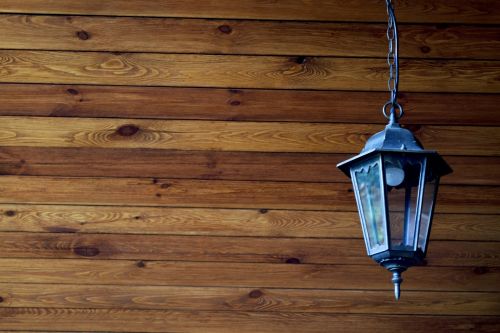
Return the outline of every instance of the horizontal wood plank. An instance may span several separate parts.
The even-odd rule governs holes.
[[[0,203],[73,204],[104,205],[166,206],[189,207],[247,208],[315,210],[356,211],[355,202],[350,183],[311,183],[277,182],[227,181],[209,181],[195,180],[132,178],[83,178],[12,176],[1,176],[0,181]],[[500,187],[441,185],[436,211],[443,213],[462,213],[499,214]]]
[[[349,333],[356,333],[363,330],[373,332],[397,331],[406,329],[411,326],[414,333],[427,333],[430,327],[445,333],[467,332],[472,329],[476,332],[494,332],[498,326],[498,319],[490,316],[412,316],[323,314],[317,313],[297,313],[293,314],[281,313],[231,312],[196,311],[196,312],[180,311],[109,309],[62,309],[40,308],[5,308],[0,310],[0,315],[3,319],[0,323],[0,329],[33,330],[85,331],[127,332],[131,331],[142,332],[160,332],[167,333],[171,332],[200,333],[233,333],[236,326],[239,332],[250,333],[256,332],[273,333],[284,330],[291,333],[300,333],[304,332],[323,333],[331,330]]]
[[[1,233],[0,234],[0,258],[48,258],[73,259],[77,258],[188,261],[231,262],[333,264],[373,265],[373,263],[366,255],[364,242],[360,239],[316,238],[312,239],[286,238],[224,237],[202,236],[182,236],[94,234]],[[434,240],[431,244],[426,260],[429,266],[500,266],[500,242],[476,242],[438,241]]]
[[[278,55],[369,57],[385,57],[386,32],[387,26],[383,24],[277,22],[218,20],[113,17],[2,15],[0,19],[0,48],[9,49],[68,50],[138,52]],[[500,41],[497,28],[470,26],[400,25],[399,30],[402,57],[423,58],[500,59]]]
[[[383,126],[367,124],[278,123],[199,121],[177,120],[111,119],[77,118],[17,117],[5,116],[0,131],[0,146],[41,147],[61,147],[136,148],[191,150],[240,151],[280,152],[352,153],[358,153],[370,136],[383,129]],[[442,154],[457,155],[482,155],[499,156],[500,152],[497,148],[500,144],[500,133],[497,127],[455,126],[426,126],[408,126],[425,147],[437,150]]]
[[[0,115],[26,116],[140,118],[210,120],[322,122],[365,123],[386,123],[386,119],[378,111],[388,98],[388,93],[381,92],[292,90],[234,89],[200,88],[100,86],[72,85],[18,84],[1,84],[0,89]],[[399,98],[406,111],[402,123],[406,124],[453,125],[500,125],[500,120],[497,116],[496,106],[500,104],[500,94],[448,94],[426,93],[400,93]],[[281,100],[287,103],[275,103]]]
[[[275,181],[332,182],[350,182],[348,178],[335,167],[338,163],[351,157],[349,154],[274,153],[242,152],[188,151],[147,149],[80,148],[0,147],[0,174],[7,175],[86,177],[144,177],[196,179]],[[444,156],[445,160],[453,167],[453,173],[441,179],[441,184],[492,185],[500,185],[500,157],[472,156]]]
[[[161,208],[148,207],[90,206],[38,205],[23,205],[1,204],[0,209],[0,231],[92,233],[152,234],[226,236],[306,237],[337,237],[344,238],[359,237],[360,230],[358,213],[353,212],[300,211],[245,209]],[[448,219],[448,215],[443,215],[441,225],[446,226],[455,225],[454,231],[464,236],[475,235],[475,237],[493,235],[500,240],[500,228],[496,232],[497,220],[494,215],[481,220],[465,216]],[[479,223],[473,228],[467,228],[465,222],[471,220]],[[444,237],[450,234],[448,229],[440,235]],[[433,235],[440,232],[433,229]],[[466,228],[466,232],[459,231]]]
[[[113,205],[166,206],[203,207],[236,208],[330,209],[355,211],[354,195],[349,194],[350,184],[274,182],[212,181],[121,178],[70,178],[48,177],[8,176],[1,176],[0,181],[0,203],[41,203],[51,204],[58,203],[62,204],[76,203],[80,204]]]
[[[239,88],[308,89],[385,91],[387,87],[386,77],[387,71],[386,59],[380,58],[294,57],[178,54],[126,53],[122,54],[86,52],[1,50],[0,59],[3,69],[0,81],[7,83],[42,83],[165,86],[175,86]],[[494,93],[500,91],[500,61],[450,60],[402,60],[400,90],[412,92],[467,92]]]
[[[26,205],[0,204],[0,232],[42,232],[65,233],[106,233],[168,235],[244,236],[283,237],[303,237],[358,238],[362,236],[357,212],[308,211],[287,210],[211,209],[98,206]],[[500,217],[496,215],[444,214],[435,214],[433,221],[431,240],[500,241]]]
[[[88,0],[84,2],[76,0],[61,0],[55,1],[33,0],[3,0],[0,6],[0,12],[11,13],[69,14],[88,15],[160,16],[173,17],[190,17],[256,19],[290,20],[331,21],[371,21],[384,22],[386,18],[385,6],[376,0],[358,0],[346,2],[341,0],[314,0],[305,2],[300,0],[282,0],[269,2],[265,1],[257,2],[253,0],[233,1],[229,0],[213,1],[185,0],[181,2],[168,0],[109,0],[104,4],[99,0]],[[426,22],[495,24],[500,21],[500,6],[496,0],[457,0],[453,1],[445,0],[421,0],[417,2],[398,2],[396,6],[399,22]]]
[[[237,287],[319,289],[350,289],[385,290],[393,296],[392,291],[391,274],[376,264],[368,265],[325,265],[246,263],[190,262],[108,260],[61,259],[0,259],[0,282],[67,284],[137,285],[164,286]],[[403,291],[408,290],[451,291],[478,291],[499,292],[500,287],[497,282],[500,277],[500,268],[482,266],[472,267],[428,267],[413,267],[404,273]]]
[[[74,285],[28,284],[0,284],[0,295],[3,300],[1,307],[62,308],[111,308],[204,311],[224,311],[283,312],[360,313],[387,314],[458,315],[500,315],[500,294],[469,292],[459,293],[443,292],[405,291],[402,299],[395,304],[392,294],[385,291],[321,290],[226,288],[210,288],[150,286],[108,286],[96,285],[92,286]]]

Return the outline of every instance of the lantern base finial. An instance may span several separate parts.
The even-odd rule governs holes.
[[[392,273],[392,282],[394,285],[395,300],[399,300],[400,296],[400,286],[403,281],[402,274],[407,268],[413,264],[409,259],[401,258],[393,258],[389,259],[383,260],[379,263]]]
[[[395,297],[396,301],[398,301],[400,297],[400,285],[403,280],[401,276],[402,272],[398,271],[394,271],[392,281],[394,285],[394,289]]]

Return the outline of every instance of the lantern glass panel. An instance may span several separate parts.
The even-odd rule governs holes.
[[[390,248],[394,250],[400,250],[413,251],[415,242],[417,220],[418,198],[419,185],[422,172],[422,159],[418,157],[409,157],[402,154],[388,154],[384,156],[384,167],[388,212],[390,231]]]
[[[376,253],[387,249],[387,233],[385,214],[384,192],[383,188],[381,160],[379,156],[365,161],[355,167],[351,170],[352,174],[353,183],[356,193],[360,215],[369,254]]]
[[[431,166],[428,166],[426,173],[426,179],[425,186],[423,192],[423,197],[421,214],[420,227],[418,241],[418,248],[425,254],[430,230],[430,226],[432,222],[432,218],[433,214],[434,206],[439,180],[439,176],[435,175],[432,171]]]

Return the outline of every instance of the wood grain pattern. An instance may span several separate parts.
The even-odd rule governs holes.
[[[378,0],[358,0],[346,2],[341,0],[314,0],[305,2],[300,0],[259,1],[245,0],[233,1],[229,0],[213,1],[185,0],[181,2],[169,0],[109,0],[104,4],[98,0],[88,0],[84,2],[76,0],[60,0],[47,2],[43,0],[3,0],[0,6],[0,12],[18,13],[65,14],[92,15],[156,16],[179,17],[193,17],[255,19],[329,21],[373,21],[384,22],[386,18],[385,8]],[[397,4],[398,19],[402,22],[425,22],[495,24],[500,21],[500,7],[495,0],[454,0],[421,0],[417,2],[409,1],[402,1]]]
[[[244,152],[191,151],[144,149],[86,148],[0,147],[0,174],[7,175],[89,177],[145,177],[195,179],[274,181],[333,182],[349,182],[348,178],[335,167],[338,163],[351,157],[351,154],[274,153]],[[500,185],[500,157],[476,156],[444,156],[445,160],[453,167],[453,173],[441,179],[441,184],[492,185]]]
[[[210,288],[150,286],[101,286],[30,284],[10,284],[0,284],[0,294],[4,300],[1,307],[62,308],[99,308],[179,310],[198,311],[229,311],[286,312],[357,313],[395,314],[450,315],[500,315],[500,296],[496,293],[483,293],[419,292],[407,291],[404,298],[396,304],[389,293],[385,291],[319,290],[228,288]]]
[[[51,147],[145,148],[160,149],[238,151],[285,152],[353,153],[357,154],[362,148],[369,137],[384,128],[378,125],[363,124],[275,123],[199,121],[127,119],[59,118],[35,117],[15,117],[5,116],[0,131],[0,146]],[[442,154],[461,155],[482,155],[499,156],[500,152],[497,148],[500,144],[500,133],[496,127],[429,126],[410,127],[425,147],[437,150]]]
[[[500,326],[500,139],[498,109],[500,102],[500,2],[491,0],[447,0],[395,1],[401,41],[401,99],[407,115],[403,121],[427,148],[438,150],[456,171],[442,181],[426,263],[405,271],[402,300],[394,302],[390,273],[367,257],[350,181],[335,168],[335,164],[359,152],[369,136],[382,129],[381,105],[387,100],[386,9],[382,0],[219,0],[87,0],[1,0],[0,5],[0,231],[0,332],[61,332],[266,333],[387,332],[409,330],[413,332],[499,332]]]
[[[0,202],[5,203],[44,203],[48,204],[59,203],[71,203],[105,205],[175,206],[183,207],[257,208],[329,209],[354,211],[355,207],[353,194],[346,196],[350,188],[349,184],[273,182],[217,181],[218,185],[213,181],[122,178],[70,178],[48,177],[4,176],[0,178]]]
[[[54,205],[50,206],[34,205],[17,205],[5,204],[0,206],[0,231],[51,232],[148,234],[231,236],[296,237],[358,237],[360,231],[358,214],[353,212],[300,211],[267,210],[168,208],[137,207],[75,206]],[[468,217],[457,217],[449,219],[447,214],[442,220],[444,226],[454,225],[455,232],[465,235],[494,235],[500,239],[500,230],[496,231],[497,221],[493,216],[487,217],[468,232],[459,233],[463,229],[468,229],[464,222]],[[450,234],[448,229],[441,234],[445,236]],[[474,230],[480,231],[474,234]]]
[[[286,210],[214,209],[96,206],[32,205],[0,204],[0,232],[42,232],[65,233],[105,233],[168,235],[244,236],[279,237],[319,237],[358,238],[362,236],[357,212],[310,211]],[[435,214],[431,239],[439,240],[500,241],[500,218],[496,215],[446,214]]]
[[[12,308],[10,309],[0,309],[0,314],[4,319],[0,323],[0,329],[29,330],[33,329],[70,331],[74,330],[85,331],[92,330],[96,331],[119,332],[131,331],[171,333],[175,332],[204,333],[234,333],[234,327],[238,327],[238,331],[246,333],[258,331],[264,333],[272,333],[284,330],[293,333],[301,333],[305,331],[315,333],[326,333],[325,329],[353,333],[363,330],[374,332],[395,331],[404,329],[411,325],[413,333],[427,333],[430,327],[446,333],[465,332],[472,330],[476,332],[494,332],[498,327],[498,319],[490,316],[402,316],[380,315],[358,315],[307,313],[297,313],[293,314],[281,313],[227,312],[201,311],[192,312],[186,311],[137,310],[117,309],[61,309],[39,308]]]
[[[200,236],[121,235],[117,234],[104,235],[88,234],[84,235],[72,234],[56,234],[5,233],[0,235],[0,257],[7,258],[68,258],[152,260],[228,262],[247,262],[284,263],[292,261],[304,263],[363,264],[372,264],[366,256],[363,241],[357,240],[277,238],[218,237]],[[495,248],[494,242],[489,248]],[[486,261],[477,263],[485,265]],[[469,250],[474,253],[474,248]]]
[[[0,89],[0,115],[68,117],[89,117],[179,119],[189,119],[251,121],[341,122],[346,123],[386,123],[379,110],[388,98],[387,92],[327,91],[297,90],[233,89],[199,88],[141,87],[28,84],[1,84]],[[467,94],[401,93],[399,97],[406,111],[402,124],[455,125],[479,125],[496,126],[500,125],[500,120],[497,116],[496,106],[500,104],[500,96],[496,94]],[[282,100],[288,103],[275,103]]]
[[[324,56],[385,57],[386,32],[387,28],[386,24],[277,22],[220,20],[177,19],[116,17],[4,15],[0,17],[0,48],[9,49],[72,50],[138,52],[280,55]],[[484,59],[500,59],[500,37],[497,29],[492,27],[462,26],[401,25],[400,30],[401,57]]]
[[[0,178],[0,203],[68,204],[156,206],[195,207],[278,209],[356,211],[355,202],[350,183],[342,183],[257,182],[247,181],[208,181],[196,180],[129,178],[78,178],[56,177],[4,176]],[[499,214],[500,187],[442,185],[440,189],[439,199],[436,211],[442,213],[462,213]]]
[[[67,284],[79,284],[126,285],[224,287],[323,289],[344,289],[383,290],[392,296],[391,275],[381,267],[375,265],[323,265],[293,264],[239,263],[149,261],[61,259],[0,259],[0,282]],[[416,267],[405,272],[404,290],[453,291],[476,291],[499,292],[500,288],[497,282],[500,277],[500,269],[495,267],[436,267],[428,266],[426,267]],[[440,280],[444,283],[435,283]]]
[[[374,265],[366,255],[365,246],[359,234],[357,239],[315,238],[265,238],[243,237],[185,236],[138,235],[106,234],[82,234],[14,233],[0,233],[0,258],[47,258],[74,259],[78,258],[103,259],[157,260],[182,261],[284,263],[331,264]],[[428,252],[426,262],[432,266],[500,266],[500,242],[475,242],[439,241],[433,240]]]
[[[387,71],[385,59],[361,58],[305,57],[256,56],[132,53],[119,54],[88,52],[39,51],[4,50],[0,52],[0,63],[3,68],[0,78],[1,82],[10,83],[41,83],[170,86],[237,88],[310,89],[343,90],[387,90],[386,76]],[[413,92],[471,92],[494,93],[500,91],[500,62],[492,61],[452,60],[411,60],[401,61],[401,90]]]

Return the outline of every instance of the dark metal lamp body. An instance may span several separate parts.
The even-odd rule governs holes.
[[[440,177],[453,171],[437,152],[423,149],[423,147],[409,130],[400,127],[392,114],[390,121],[384,130],[372,136],[367,142],[360,154],[336,166],[352,179],[356,199],[368,255],[381,265],[393,273],[396,299],[399,299],[401,275],[408,267],[421,264],[425,257],[429,238],[434,208]]]

